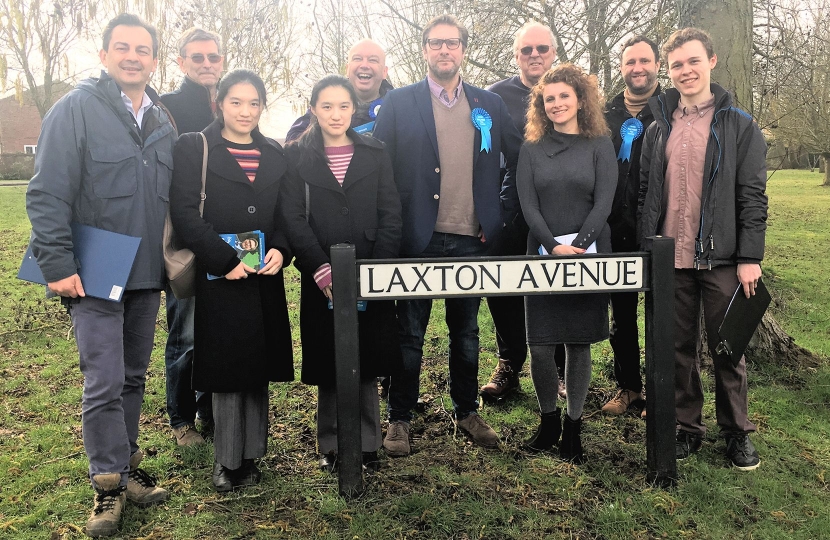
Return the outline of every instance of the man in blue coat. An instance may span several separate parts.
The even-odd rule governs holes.
[[[482,255],[505,225],[515,219],[519,206],[515,183],[515,169],[522,140],[502,99],[497,95],[462,82],[459,71],[468,43],[469,32],[451,15],[442,15],[431,20],[422,32],[422,52],[428,68],[427,78],[420,82],[388,93],[376,122],[374,136],[384,142],[393,162],[396,183],[401,197],[404,224],[401,250],[404,257],[465,257]],[[455,298],[446,300],[446,320],[449,331],[450,392],[459,426],[479,445],[492,448],[498,444],[497,434],[478,414],[478,315],[480,298]],[[398,302],[403,364],[403,370],[392,377],[389,395],[389,427],[383,446],[391,457],[410,454],[409,433],[412,410],[417,401],[424,337],[431,309],[431,299]],[[507,171],[503,181],[500,172],[500,154],[505,156]]]

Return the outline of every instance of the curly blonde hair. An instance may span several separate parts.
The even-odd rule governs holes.
[[[570,63],[563,63],[553,68],[543,75],[537,84],[532,88],[530,100],[526,115],[527,121],[525,132],[525,139],[530,142],[537,142],[543,138],[546,133],[553,130],[553,123],[546,115],[544,104],[544,90],[547,85],[560,82],[564,83],[573,88],[576,94],[580,108],[577,113],[577,119],[580,135],[587,138],[593,138],[608,135],[610,132],[603,114],[604,102],[595,76],[586,74],[580,67]]]

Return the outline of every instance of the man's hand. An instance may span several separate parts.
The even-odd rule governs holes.
[[[754,263],[739,263],[737,266],[737,276],[743,288],[744,293],[747,299],[748,298],[755,294],[755,288],[762,274],[760,264]]]
[[[583,254],[587,250],[569,245],[560,244],[555,246],[553,250],[553,254],[560,255],[570,255]]]
[[[238,265],[231,271],[227,273],[224,277],[229,280],[235,280],[248,278],[247,277],[249,273],[255,273],[255,270],[247,265],[240,261]]]
[[[58,296],[75,298],[80,297],[85,297],[85,293],[79,276],[77,273],[55,282],[51,282],[47,283],[48,288]]]

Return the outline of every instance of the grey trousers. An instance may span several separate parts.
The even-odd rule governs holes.
[[[214,420],[214,440],[215,460],[230,470],[238,469],[242,464],[242,460],[262,457],[266,454],[268,429],[268,389],[267,385],[259,389],[245,392],[225,393],[213,393],[212,401]]]
[[[361,380],[360,386],[361,439],[362,452],[373,452],[378,450],[382,443],[380,420],[379,398],[376,378]],[[317,420],[317,435],[318,451],[323,454],[331,452],[337,452],[337,415],[336,392],[334,386],[329,387],[319,386],[318,391]]]
[[[84,377],[82,404],[82,420],[84,447],[89,460],[90,479],[97,474],[121,473],[121,486],[127,486],[130,456],[139,449],[137,442],[140,411],[145,389],[145,376],[153,346],[155,325],[160,303],[160,291],[140,290],[125,292],[120,303],[89,297],[85,297],[68,301],[80,358],[80,369]]]

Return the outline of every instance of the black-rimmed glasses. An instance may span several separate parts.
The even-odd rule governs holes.
[[[210,54],[206,55],[199,53],[190,55],[189,57],[186,56],[185,58],[189,58],[193,63],[200,64],[204,62],[206,58],[212,64],[216,64],[222,61],[222,56],[218,54]]]
[[[540,55],[548,53],[552,46],[546,45],[538,45],[536,46],[530,46],[522,47],[519,51],[522,55],[526,56],[530,56],[535,48]]]
[[[461,39],[457,38],[452,38],[448,39],[428,39],[427,44],[431,50],[440,50],[445,43],[448,50],[454,50],[458,48],[461,44]]]

